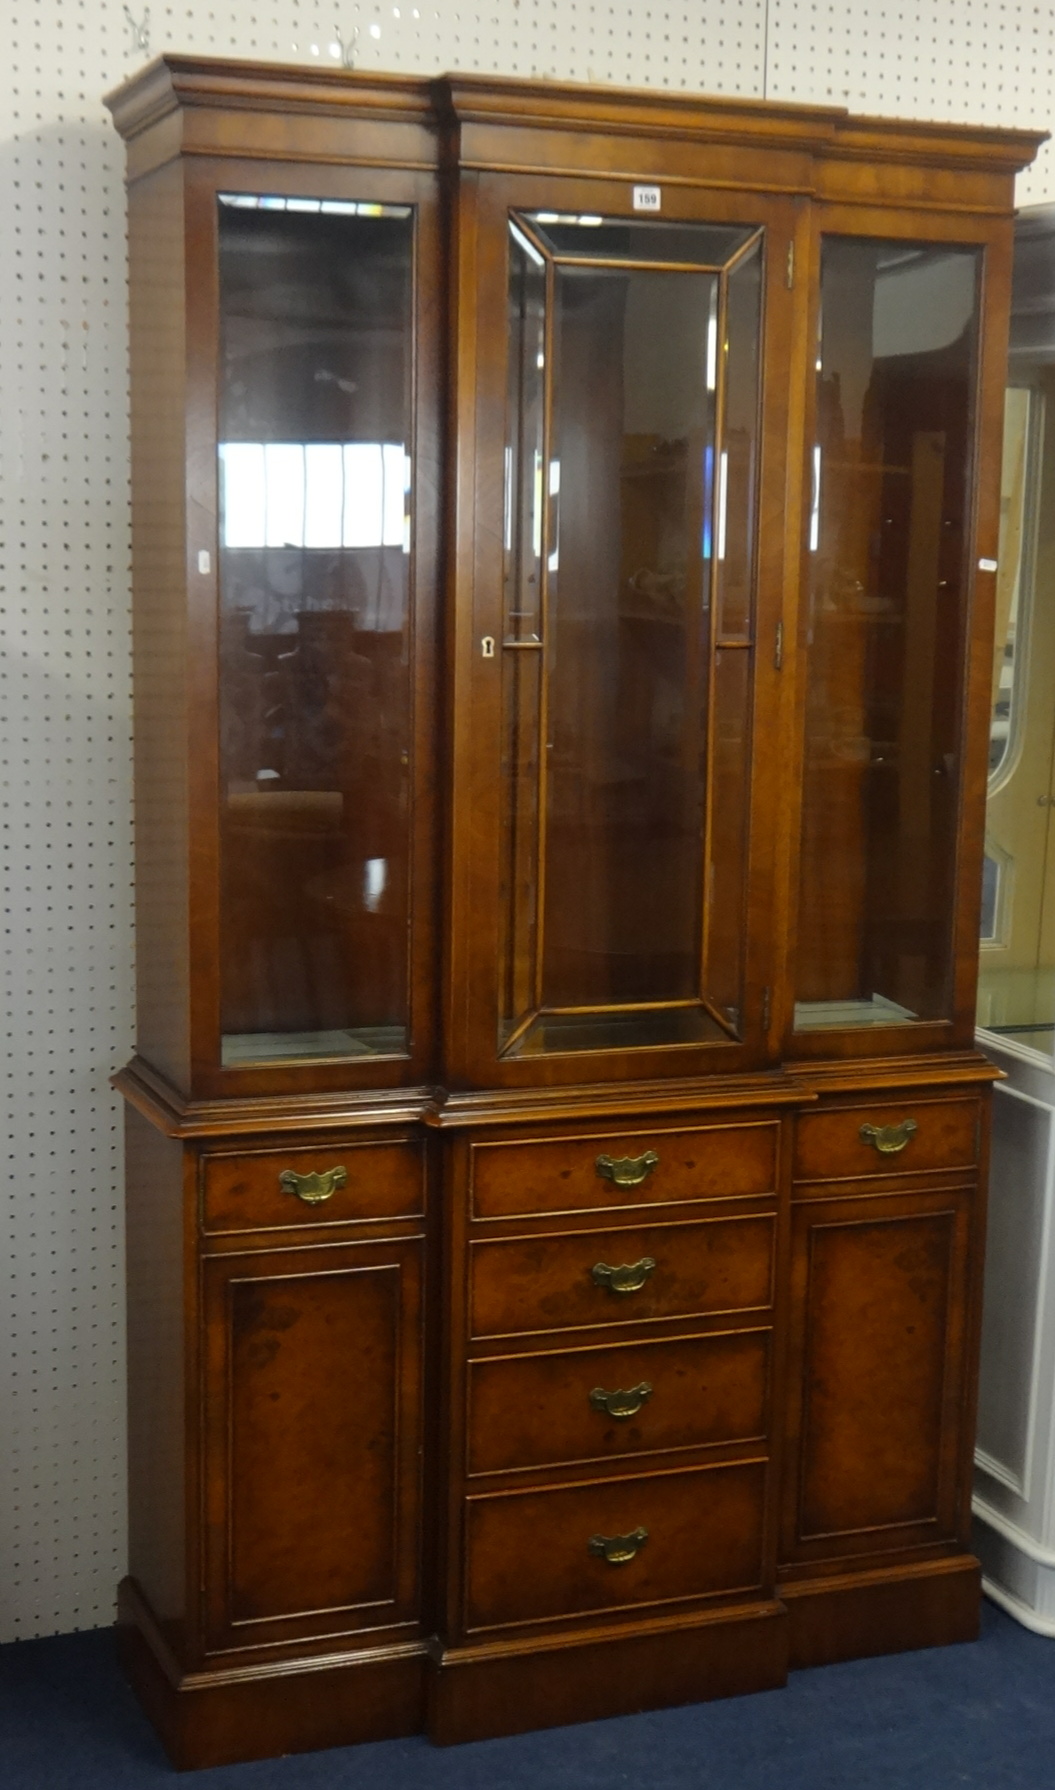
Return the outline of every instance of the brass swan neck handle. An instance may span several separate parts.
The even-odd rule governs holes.
[[[888,1155],[900,1153],[908,1144],[918,1129],[917,1122],[909,1117],[895,1125],[877,1126],[867,1123],[860,1125],[859,1135],[863,1142],[870,1144],[881,1154]]]
[[[640,1291],[656,1268],[656,1259],[646,1255],[636,1263],[613,1266],[600,1262],[595,1264],[590,1271],[595,1285],[607,1288],[612,1294],[625,1295]]]
[[[633,1560],[648,1539],[649,1531],[640,1526],[627,1535],[605,1536],[597,1534],[588,1539],[588,1552],[592,1555],[605,1559],[608,1564],[616,1566],[626,1564]]]
[[[634,1158],[629,1157],[615,1158],[602,1154],[596,1158],[595,1168],[599,1177],[610,1181],[619,1189],[630,1189],[642,1184],[659,1162],[658,1154],[652,1150],[647,1150],[641,1156]]]
[[[592,1408],[620,1421],[626,1420],[638,1414],[646,1402],[651,1398],[653,1390],[651,1383],[644,1381],[631,1388],[607,1391],[597,1386],[589,1392],[589,1403]]]

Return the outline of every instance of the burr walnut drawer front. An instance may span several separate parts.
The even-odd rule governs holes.
[[[468,1499],[466,1527],[466,1626],[472,1630],[547,1621],[584,1614],[757,1590],[761,1583],[765,1461],[749,1462]]]
[[[470,1324],[473,1337],[513,1335],[765,1308],[771,1304],[775,1218],[765,1214],[608,1230],[568,1231],[471,1244]]]
[[[665,1202],[764,1195],[776,1189],[780,1121],[764,1120],[754,1123],[615,1134],[599,1132],[588,1137],[473,1143],[471,1154],[472,1211],[477,1218],[501,1218],[535,1213],[659,1204]]]
[[[769,1331],[759,1329],[512,1357],[494,1357],[472,1363],[469,1372],[468,1469],[472,1475],[608,1460],[623,1461],[643,1453],[721,1444],[758,1442],[765,1431],[770,1347]]]
[[[203,1167],[203,1228],[210,1234],[419,1216],[424,1210],[424,1146],[413,1139],[378,1143],[315,1144],[308,1148],[206,1156]]]
[[[799,1118],[795,1131],[794,1172],[796,1180],[855,1179],[877,1174],[894,1174],[973,1167],[977,1160],[980,1105],[975,1097],[936,1101],[863,1101],[859,1104],[813,1110]]]

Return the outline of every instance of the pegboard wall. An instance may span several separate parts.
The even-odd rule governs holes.
[[[210,0],[170,5],[118,0],[27,0],[6,10],[0,91],[0,243],[0,536],[3,937],[8,1334],[0,1365],[0,1640],[109,1623],[125,1556],[121,1118],[107,1080],[132,1049],[132,970],[128,465],[123,156],[100,97],[146,59],[164,49],[280,60],[338,59],[349,48],[361,66],[423,72],[462,69],[824,101],[884,113],[1044,126],[1055,94],[1055,6],[989,0],[653,0],[454,0],[454,4],[299,6],[292,0]],[[1022,203],[1055,197],[1055,164],[1049,149],[1021,185]]]

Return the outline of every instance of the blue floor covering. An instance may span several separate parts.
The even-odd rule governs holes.
[[[119,1673],[109,1630],[44,1639],[0,1647],[0,1785],[3,1790],[147,1790],[181,1781],[190,1790],[469,1790],[871,1790],[1033,1790],[1055,1790],[1055,1641],[1034,1636],[987,1603],[979,1643],[797,1672],[783,1691],[439,1750],[421,1737],[176,1775]]]

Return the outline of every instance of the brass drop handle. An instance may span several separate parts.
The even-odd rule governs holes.
[[[605,1391],[601,1388],[594,1388],[589,1394],[589,1404],[594,1410],[605,1413],[612,1418],[620,1421],[628,1419],[639,1413],[645,1403],[651,1398],[653,1389],[649,1382],[643,1381],[634,1387],[626,1390]]]
[[[872,1144],[879,1153],[886,1155],[897,1154],[905,1148],[918,1129],[917,1122],[910,1118],[906,1118],[898,1124],[890,1126],[876,1126],[869,1124],[862,1124],[859,1131],[860,1138],[867,1144]]]
[[[616,1566],[625,1564],[634,1559],[637,1554],[647,1541],[649,1532],[643,1527],[638,1527],[632,1533],[608,1537],[598,1534],[589,1538],[588,1551],[591,1555],[602,1557],[610,1564]]]
[[[597,1287],[605,1287],[614,1294],[626,1295],[641,1290],[657,1266],[654,1258],[646,1256],[635,1263],[613,1267],[599,1261],[591,1270],[591,1277]]]
[[[279,1174],[279,1184],[283,1191],[294,1195],[309,1205],[315,1205],[330,1199],[337,1190],[347,1183],[347,1169],[341,1165],[321,1172],[312,1171],[304,1176],[288,1168]]]
[[[595,1165],[598,1176],[611,1181],[617,1188],[628,1189],[641,1185],[659,1162],[658,1154],[651,1149],[636,1158],[626,1157],[614,1159],[607,1155],[598,1155]]]

